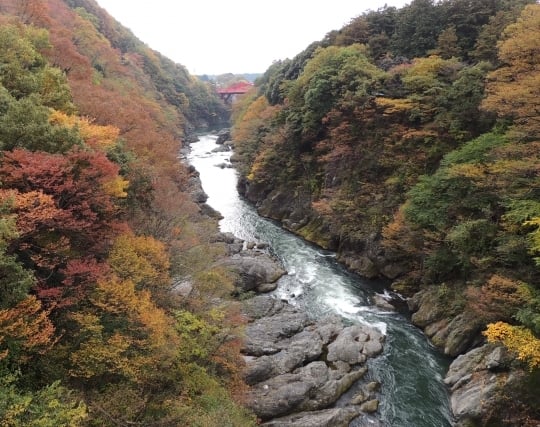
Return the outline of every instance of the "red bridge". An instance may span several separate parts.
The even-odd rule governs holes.
[[[227,103],[232,103],[236,95],[241,95],[247,93],[253,86],[253,84],[248,82],[237,82],[223,89],[218,89],[218,93],[223,100]]]

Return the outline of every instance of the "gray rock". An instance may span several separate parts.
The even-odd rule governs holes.
[[[523,372],[510,369],[510,357],[504,348],[498,345],[487,344],[457,357],[451,365],[444,381],[451,389],[451,406],[458,425],[467,425],[467,422],[474,421],[481,422],[483,426],[492,417],[497,417],[497,412],[506,405],[505,396],[510,395],[511,389],[523,381]]]
[[[192,291],[194,286],[192,281],[190,280],[181,280],[173,281],[172,292],[177,293],[184,298],[189,296]]]
[[[472,350],[465,354],[458,356],[451,364],[444,380],[444,383],[452,387],[463,377],[480,369],[483,360],[488,352],[490,351],[488,346],[483,346]]]
[[[361,404],[360,409],[362,412],[369,413],[373,413],[377,411],[378,409],[379,404],[379,400],[375,399],[373,399],[368,401]]]
[[[355,405],[359,405],[363,403],[368,400],[369,396],[361,390],[356,394],[354,395],[350,402],[350,404]]]
[[[403,265],[396,263],[385,263],[380,269],[380,273],[387,278],[393,280],[403,274],[407,271],[407,268]]]
[[[366,326],[357,325],[344,328],[340,318],[332,316],[312,322],[304,311],[268,296],[261,295],[244,302],[244,312],[252,321],[246,326],[243,352],[246,360],[244,375],[246,382],[252,386],[248,394],[247,405],[256,415],[264,420],[272,420],[266,425],[324,425],[325,419],[311,413],[329,407],[367,372],[367,368],[352,369],[351,364],[362,362],[382,349],[382,335],[377,331]],[[345,408],[336,409],[337,413],[349,413]],[[329,422],[338,422],[334,415],[328,417]],[[365,400],[370,399],[370,393],[364,390]],[[358,414],[361,408],[357,407],[351,413]],[[322,360],[325,347],[327,351],[326,360]],[[300,412],[301,413],[281,419],[281,417]]]
[[[207,201],[208,197],[208,195],[202,190],[196,190],[192,192],[191,195],[194,201],[198,203],[204,203]]]
[[[335,341],[328,346],[328,351],[327,360],[331,362],[339,360],[344,361],[350,364],[357,364],[364,363],[367,357],[371,357],[382,352],[382,342],[384,338],[377,330],[360,325],[354,325],[344,329],[338,336]]]
[[[365,389],[368,393],[378,392],[380,389],[381,385],[380,383],[376,381],[369,382],[371,383],[366,384]]]
[[[267,356],[257,357],[253,362],[247,364],[245,371],[245,379],[248,384],[255,384],[259,382],[267,380],[271,377],[290,372],[308,362],[315,360],[322,354],[323,344],[321,338],[316,331],[312,331],[304,330],[288,339],[272,344],[277,347],[281,348],[280,352]]]
[[[278,342],[302,331],[310,322],[309,318],[305,312],[300,312],[290,306],[284,306],[279,313],[269,317],[264,317],[246,327],[243,352],[248,355],[259,356],[274,354],[281,350],[281,346]]]
[[[431,324],[425,327],[424,332],[429,338],[433,338],[436,334],[440,334],[442,330],[447,330],[448,325],[448,321],[447,319],[443,319],[439,321]]]
[[[231,139],[230,129],[223,129],[218,132],[216,141],[215,143],[219,145],[221,145]]]
[[[336,401],[361,375],[358,370],[346,373],[330,369],[323,361],[315,361],[290,373],[283,374],[258,384],[251,389],[248,396],[247,406],[254,411],[256,415],[264,419],[269,419],[289,414],[293,412],[311,411],[325,408]]]
[[[257,287],[256,290],[259,293],[266,293],[274,291],[277,287],[277,283],[265,283],[267,284],[262,284]]]
[[[459,419],[464,417],[472,419],[480,418],[487,405],[487,403],[493,399],[502,384],[499,383],[500,379],[497,375],[491,374],[484,371],[476,375],[474,381],[461,382],[459,387],[452,392],[451,399],[451,405],[454,416]]]
[[[395,311],[395,307],[385,299],[382,295],[376,294],[373,297],[373,301],[375,305],[379,308],[389,311]]]
[[[278,263],[268,255],[261,253],[254,254],[250,253],[244,255],[243,253],[234,255],[219,262],[218,264],[230,268],[233,272],[237,273],[237,279],[235,284],[241,291],[246,292],[254,289],[259,285],[266,283],[273,283],[286,273]]]
[[[496,370],[507,367],[510,363],[511,359],[509,356],[508,352],[505,347],[499,346],[491,351],[485,358],[485,365],[488,370]]]
[[[212,237],[210,241],[213,242],[222,242],[228,244],[232,244],[239,240],[232,233],[228,232],[221,232],[217,233],[213,236]]]
[[[243,249],[243,243],[239,242],[238,242],[236,243],[235,243],[228,245],[228,254],[231,255],[239,254]]]
[[[413,311],[417,311],[411,316],[412,323],[419,327],[424,328],[429,325],[438,321],[445,317],[441,306],[438,301],[437,293],[437,289],[433,288],[418,293],[409,300],[409,308]]]
[[[343,372],[339,370],[333,370],[330,368],[330,380],[325,383],[317,392],[314,396],[310,396],[309,400],[305,402],[300,408],[302,410],[315,410],[325,408],[337,401],[339,397],[345,393],[352,385],[364,376],[365,370],[355,370],[348,372]]]
[[[231,150],[231,148],[229,145],[225,144],[223,144],[211,150],[212,153],[225,152],[227,152]]]
[[[340,254],[339,260],[347,265],[352,271],[356,272],[365,277],[370,278],[374,278],[379,275],[379,271],[377,267],[373,261],[366,256],[360,256],[357,254],[351,254],[349,257],[345,254]]]
[[[450,356],[456,356],[464,352],[469,349],[476,335],[480,331],[481,325],[477,319],[470,314],[466,312],[455,317],[448,325],[448,334],[444,349],[444,353]]]
[[[264,295],[258,295],[243,302],[243,313],[252,321],[265,317],[270,317],[281,312],[286,307],[292,308],[286,302]]]
[[[349,407],[325,409],[325,410],[298,413],[286,417],[278,418],[262,424],[265,427],[348,427],[351,421],[355,418],[359,416],[361,412],[359,408],[349,406]]]
[[[208,200],[208,195],[203,191],[200,178],[197,174],[193,174],[189,177],[187,187],[189,192],[193,200],[197,203],[204,203]]]

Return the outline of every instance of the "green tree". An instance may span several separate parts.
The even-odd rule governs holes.
[[[444,59],[448,59],[452,57],[460,57],[461,53],[461,50],[458,44],[458,39],[455,26],[452,25],[448,27],[439,34],[437,41],[437,46],[434,53],[440,56]]]
[[[437,36],[441,30],[441,17],[438,12],[437,6],[433,0],[413,0],[410,4],[398,10],[396,17],[396,28],[392,38],[392,50],[395,55],[403,55],[412,58],[421,57],[436,46]]]
[[[87,416],[87,410],[85,405],[73,396],[73,393],[64,387],[59,382],[55,382],[48,386],[36,391],[22,391],[16,384],[16,375],[2,375],[0,379],[0,425],[8,427],[73,427],[82,426]]]
[[[82,142],[77,130],[51,124],[49,120],[50,109],[40,104],[40,100],[38,95],[31,95],[24,98],[10,102],[5,113],[0,116],[0,149],[5,150],[12,150],[15,148],[24,148],[33,151],[44,151],[52,153],[65,153],[75,145],[80,145]]]

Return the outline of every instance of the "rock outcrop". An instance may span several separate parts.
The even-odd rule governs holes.
[[[235,286],[239,293],[243,293],[260,289],[260,292],[268,292],[279,278],[286,274],[280,264],[268,254],[254,249],[255,250],[243,250],[219,262],[218,264],[227,268],[236,274]]]
[[[333,408],[319,411],[301,412],[288,416],[272,420],[261,425],[268,427],[348,427],[351,421],[362,413],[359,407],[351,406],[350,407],[340,408]]]
[[[411,320],[413,324],[423,329],[434,345],[440,349],[444,354],[452,357],[456,357],[461,354],[478,345],[480,337],[479,333],[482,328],[482,325],[478,318],[469,312],[464,312],[456,316],[452,316],[447,313],[448,306],[439,300],[439,290],[436,286],[416,293],[408,302],[409,308],[413,313]]]
[[[373,357],[382,351],[383,334],[367,326],[356,325],[345,327],[339,317],[329,317],[313,322],[303,310],[269,296],[257,296],[245,302],[245,314],[252,320],[246,328],[243,352],[246,360],[245,381],[252,386],[246,403],[262,420],[272,420],[264,424],[269,426],[346,425],[353,418],[370,409],[366,404],[366,400],[340,408],[327,409],[345,392],[365,375],[367,368],[363,365],[368,357]]]
[[[231,140],[231,136],[230,129],[226,128],[219,131],[217,135],[216,144],[221,145],[222,145]]]
[[[512,396],[512,389],[516,393],[521,393],[523,388],[522,380],[526,377],[525,372],[513,366],[513,359],[503,346],[491,344],[486,344],[457,357],[452,363],[444,381],[451,388],[451,407],[457,422],[456,426],[461,427],[472,425],[492,425],[508,417],[513,417],[508,412],[512,410],[507,399]],[[511,423],[505,425],[515,425]]]

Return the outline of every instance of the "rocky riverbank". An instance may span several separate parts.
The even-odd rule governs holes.
[[[530,401],[528,387],[518,381],[527,377],[519,363],[500,346],[486,345],[481,332],[484,326],[473,314],[466,311],[449,313],[448,305],[440,300],[441,291],[435,286],[412,295],[408,300],[412,323],[421,329],[435,346],[443,353],[455,359],[448,372],[445,381],[449,388],[452,411],[458,426],[487,425],[491,422],[500,422],[504,425],[520,425],[512,422],[512,415],[507,413],[509,406],[505,401],[519,395],[520,401]],[[340,250],[337,259],[351,270],[366,277],[382,276],[393,280],[404,272],[402,265],[387,260],[377,242],[377,236],[372,236],[363,242],[351,243],[337,242],[330,226],[312,214],[307,202],[300,195],[277,190],[270,191],[258,185],[248,185],[240,183],[240,192],[257,205],[259,213],[281,222],[285,228],[325,248]]]
[[[252,386],[246,404],[269,426],[348,426],[350,421],[362,414],[375,412],[378,406],[377,385],[366,382],[363,392],[358,393],[347,405],[337,408],[332,406],[354,383],[365,378],[367,370],[365,363],[368,358],[377,356],[382,350],[384,338],[376,329],[360,325],[345,326],[339,318],[333,317],[313,321],[303,310],[265,295],[255,297],[245,302],[244,309],[251,322],[247,326],[243,351],[246,360],[245,381]]]
[[[324,325],[304,319],[299,309],[281,301],[272,301],[272,296],[258,296],[247,301],[245,311],[250,320],[246,332],[246,342],[243,352],[246,358],[245,380],[253,387],[247,403],[267,425],[348,425],[350,419],[362,413],[361,404],[365,411],[376,409],[377,394],[371,388],[361,392],[344,405],[335,405],[335,392],[346,386],[349,380],[362,371],[363,363],[344,365],[328,359],[329,348],[335,341],[328,341],[323,328],[348,328],[344,325],[337,326],[333,319],[320,320]],[[510,390],[515,391],[516,378],[523,378],[514,362],[496,364],[485,361],[494,359],[497,353],[484,358],[477,358],[476,348],[482,348],[483,338],[480,332],[481,328],[474,316],[449,314],[446,306],[438,300],[444,293],[434,287],[409,298],[409,305],[413,323],[421,329],[442,352],[452,357],[458,357],[450,369],[446,381],[451,393],[451,403],[458,425],[481,425],[486,420],[504,419],[500,409],[509,406],[503,404]],[[236,293],[243,296],[272,291],[277,285],[278,278],[285,273],[269,256],[263,245],[241,241],[230,235],[220,235],[219,239],[227,244],[229,255],[221,264],[237,273]],[[267,193],[265,201],[258,204],[260,213],[281,221],[285,227],[308,239],[334,249],[329,233],[323,242],[318,242],[324,229],[315,218],[306,216],[300,195],[277,193]],[[385,265],[384,257],[377,245],[366,241],[361,256],[349,247],[338,258],[348,266],[355,265],[354,270],[369,276],[383,274],[390,278],[399,273],[399,265]],[[281,344],[271,336],[262,345],[258,340],[254,345],[249,339],[261,329],[268,330],[270,325],[289,324],[291,318],[298,319],[294,330],[277,328],[277,336],[284,338]],[[344,334],[341,342],[355,342],[352,336]],[[253,197],[256,189],[252,186],[249,190]],[[250,304],[256,304],[256,310],[249,308]],[[470,406],[469,400],[480,404]],[[341,334],[336,329],[335,340]],[[197,194],[200,201],[204,200],[201,194]],[[323,389],[323,395],[317,395]]]
[[[238,295],[256,295],[243,301],[243,312],[248,319],[242,351],[246,364],[244,375],[245,382],[251,386],[245,404],[268,426],[286,426],[293,427],[310,426],[347,427],[352,419],[377,411],[379,384],[367,380],[366,361],[382,352],[384,337],[377,329],[361,325],[345,325],[340,318],[335,316],[314,320],[301,308],[277,299],[269,292],[275,289],[278,279],[286,273],[279,264],[266,250],[266,245],[244,242],[227,233],[220,233],[215,239],[227,243],[230,256],[217,263],[235,273],[235,288]],[[361,380],[365,383],[349,402],[339,407],[332,407],[336,402],[351,386]],[[372,419],[369,425],[376,425]]]

